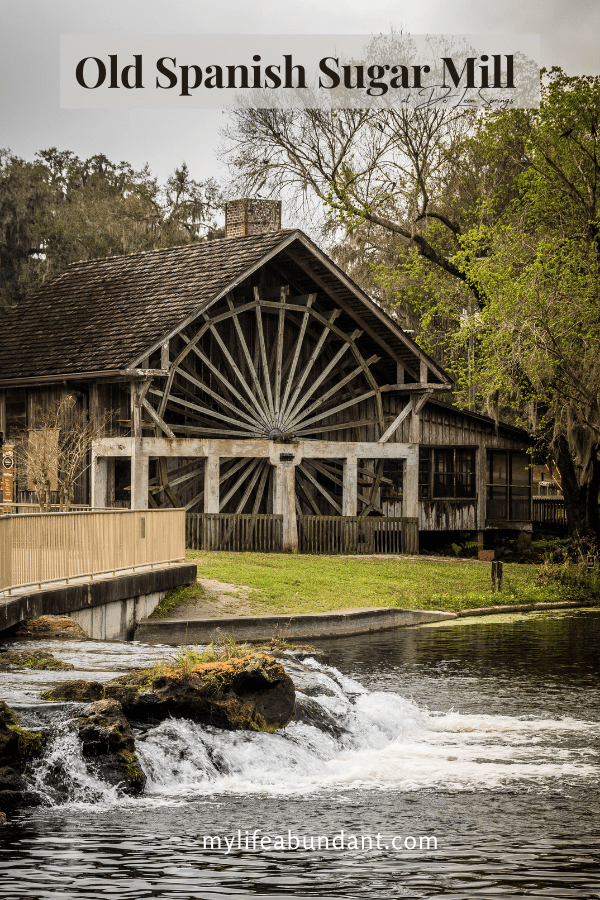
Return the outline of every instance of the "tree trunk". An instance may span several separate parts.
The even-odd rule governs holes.
[[[589,540],[595,544],[600,544],[600,519],[598,505],[598,496],[600,488],[600,463],[598,459],[599,443],[581,428],[569,434],[570,442],[564,434],[557,435],[553,443],[553,455],[560,474],[565,504],[568,530],[573,537]]]

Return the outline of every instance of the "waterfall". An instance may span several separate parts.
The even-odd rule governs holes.
[[[309,659],[301,663],[290,657],[283,662],[297,689],[297,716],[286,729],[272,734],[241,731],[226,731],[180,719],[168,719],[156,726],[134,727],[138,757],[148,780],[144,797],[126,803],[163,802],[192,795],[247,794],[293,795],[364,788],[410,792],[426,790],[471,791],[483,789],[511,790],[517,782],[529,785],[554,784],[595,777],[594,759],[587,748],[556,749],[561,734],[583,732],[589,737],[590,724],[571,718],[552,720],[534,716],[464,715],[455,709],[435,713],[393,692],[370,691],[334,668]],[[118,801],[118,790],[103,783],[95,770],[94,761],[83,757],[72,716],[63,703],[52,718],[52,736],[28,778],[45,805],[71,803],[114,804]],[[47,722],[52,708],[47,706],[45,716]]]

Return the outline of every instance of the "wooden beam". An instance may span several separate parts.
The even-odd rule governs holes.
[[[414,414],[419,415],[426,402],[430,399],[432,395],[432,391],[426,391],[423,395],[417,398],[414,406]]]
[[[453,384],[449,383],[416,382],[414,383],[401,383],[390,385],[388,390],[401,393],[405,392],[430,391],[451,391],[453,388]]]
[[[389,439],[396,431],[399,426],[408,415],[412,413],[412,407],[410,401],[395,419],[385,432],[379,439],[378,443],[386,443]]]
[[[170,438],[174,438],[175,435],[163,420],[155,411],[146,398],[144,398],[142,402],[142,406],[149,414],[154,423]]]

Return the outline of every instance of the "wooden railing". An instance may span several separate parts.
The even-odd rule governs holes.
[[[0,514],[12,514],[16,515],[31,514],[38,514],[42,512],[60,512],[64,511],[59,504],[52,504],[48,510],[42,510],[38,503],[0,503]],[[86,504],[72,504],[68,512],[79,511],[100,511],[100,508],[93,508]]]
[[[328,516],[298,516],[299,552],[325,554],[418,554],[418,522],[417,518]]]
[[[244,551],[265,552],[282,552],[283,515],[265,515],[213,513],[193,514],[187,513],[186,518],[186,545],[189,549],[200,550],[218,550],[240,552]]]
[[[567,523],[566,516],[566,511],[564,499],[556,498],[533,498],[533,521],[535,525],[539,525],[553,527],[565,527]]]
[[[88,512],[45,513],[0,516],[0,591],[10,592],[15,588],[38,586],[49,583],[122,571],[182,561],[185,557],[185,512],[182,508],[161,510],[111,510]]]

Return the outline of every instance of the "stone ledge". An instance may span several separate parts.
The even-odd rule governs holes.
[[[49,589],[35,590],[13,597],[0,598],[0,633],[22,621],[44,615],[68,615],[79,610],[84,610],[140,596],[166,592],[176,587],[197,581],[197,565],[186,563],[171,566],[134,572],[64,585]]]
[[[135,632],[135,639],[150,644],[206,644],[224,637],[233,636],[236,641],[259,641],[270,640],[277,631],[288,641],[332,637],[364,633],[457,618],[456,614],[451,612],[415,610],[383,607],[362,608],[320,613],[212,618],[208,619],[140,619]]]

